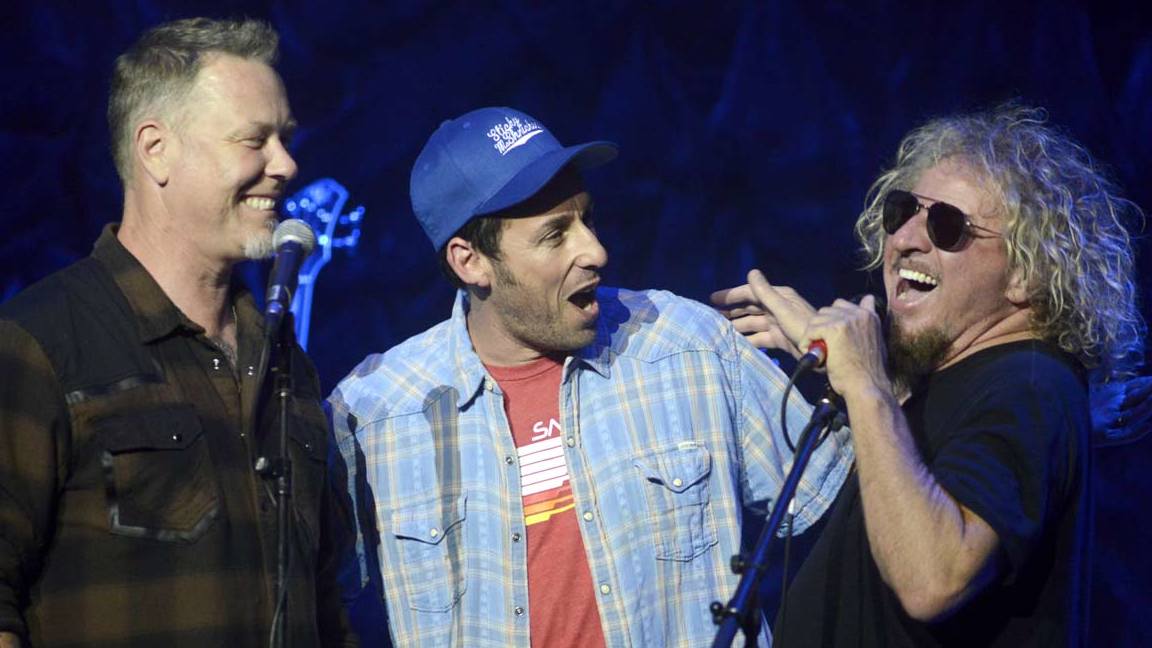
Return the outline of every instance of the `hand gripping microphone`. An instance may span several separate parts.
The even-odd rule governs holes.
[[[823,339],[810,341],[807,352],[801,356],[798,362],[797,371],[808,371],[815,368],[823,367],[827,359],[828,350],[827,345]]]
[[[312,228],[302,220],[288,219],[279,224],[273,233],[273,243],[275,250],[275,260],[269,279],[264,308],[265,334],[273,338],[278,334],[285,315],[290,308],[295,290],[297,286],[300,267],[314,248],[316,240]]]
[[[807,351],[798,361],[797,372],[802,372],[817,368],[823,367],[828,357],[828,349],[824,339],[810,341]],[[875,311],[880,320],[882,332],[886,323],[886,309],[882,298],[876,296],[874,300]],[[851,300],[858,305],[867,294],[867,292],[856,296]]]

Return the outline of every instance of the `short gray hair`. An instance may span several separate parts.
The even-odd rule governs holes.
[[[278,56],[279,35],[268,23],[256,20],[217,20],[206,18],[190,18],[162,24],[145,32],[132,47],[117,58],[112,78],[107,115],[110,132],[112,153],[117,170],[123,182],[127,183],[131,175],[132,144],[134,127],[150,110],[171,114],[192,87],[206,56],[215,53],[226,54],[274,65]]]

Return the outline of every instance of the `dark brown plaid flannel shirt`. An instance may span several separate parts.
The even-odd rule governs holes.
[[[276,546],[276,506],[271,485],[252,469],[257,456],[275,449],[276,409],[266,406],[254,432],[246,422],[257,399],[254,371],[263,326],[250,294],[238,290],[234,303],[239,323],[239,358],[235,370],[202,329],[182,314],[142,266],[117,240],[112,225],[99,238],[92,256],[47,278],[0,307],[0,631],[16,632],[36,646],[266,646],[273,617]],[[297,397],[291,405],[289,446],[294,469],[288,646],[352,644],[334,581],[347,515],[328,476],[328,433],[315,372],[301,351],[294,350]]]

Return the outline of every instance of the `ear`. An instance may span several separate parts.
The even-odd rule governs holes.
[[[158,185],[163,186],[167,184],[174,154],[177,148],[176,136],[169,127],[156,120],[149,120],[139,124],[134,131],[133,148],[134,156],[139,166],[150,179]]]
[[[1008,301],[1016,306],[1026,306],[1029,301],[1029,281],[1025,274],[1023,268],[1017,267],[1010,271],[1009,277],[1005,290],[1005,296]]]
[[[489,259],[473,247],[471,243],[459,237],[453,237],[447,242],[445,249],[446,261],[456,274],[466,285],[482,289],[487,289],[491,287],[491,264]]]

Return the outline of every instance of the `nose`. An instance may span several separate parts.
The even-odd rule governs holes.
[[[888,235],[887,244],[893,250],[902,255],[912,251],[917,251],[926,253],[930,251],[932,246],[927,230],[927,216],[925,208],[920,210],[899,227],[895,233]]]
[[[576,263],[583,268],[594,269],[600,269],[608,264],[608,253],[599,240],[594,230],[586,224],[581,221],[581,239],[579,243],[580,247]]]
[[[266,174],[271,177],[276,178],[285,183],[294,178],[298,170],[297,164],[279,137],[272,137],[268,143],[269,156],[266,167]]]

